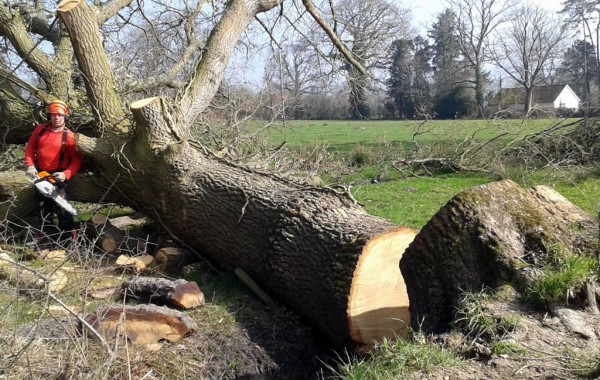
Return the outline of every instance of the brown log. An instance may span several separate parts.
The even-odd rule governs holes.
[[[30,181],[26,177],[23,171],[10,171],[6,172],[0,172],[0,217],[10,220],[19,220],[33,214],[35,210],[34,195],[34,191]],[[68,200],[87,202],[97,202],[101,200],[104,202],[119,202],[121,198],[117,195],[107,192],[106,188],[98,185],[97,180],[94,176],[81,173],[78,173],[70,179],[67,189],[66,188]]]
[[[23,172],[16,172],[8,171],[6,172],[0,172],[0,202],[13,198],[17,194],[23,190],[32,187],[31,182],[26,178]]]
[[[194,256],[189,250],[176,247],[163,247],[156,251],[154,256],[157,263],[157,269],[160,273],[169,274],[180,274],[181,268],[191,261]]]
[[[0,172],[0,218],[11,220],[15,220],[26,217],[35,211],[34,190],[30,182],[26,177],[24,172],[10,172]]]
[[[135,343],[141,345],[153,344],[165,339],[173,342],[177,342],[197,329],[197,324],[188,316],[174,309],[153,305],[125,306],[114,305],[102,308],[86,317],[86,321],[99,333],[106,339],[121,336],[125,336]]]
[[[100,214],[96,214],[89,218],[87,231],[89,238],[96,242],[96,246],[106,253],[115,253],[124,237],[124,233],[117,228],[113,226],[107,216]]]
[[[388,264],[387,255],[395,255],[399,259],[408,236],[414,236],[416,231],[396,226],[382,219],[369,215],[346,193],[332,189],[309,187],[263,173],[253,171],[216,159],[183,138],[177,125],[172,125],[160,97],[135,101],[131,106],[136,125],[134,141],[119,150],[131,162],[136,162],[136,171],[124,170],[120,165],[110,165],[114,160],[114,145],[105,140],[79,135],[77,144],[80,151],[91,154],[97,162],[108,165],[102,173],[114,175],[120,192],[134,202],[130,206],[166,226],[170,234],[212,260],[218,261],[225,270],[243,269],[264,290],[313,323],[337,346],[353,346],[372,345],[373,341],[405,331],[406,322],[402,321],[407,305],[399,306],[397,300],[385,296],[396,292],[400,275],[397,260],[390,271],[397,273],[391,281],[372,284],[371,294],[381,295],[383,301],[372,307],[356,308],[351,295],[359,292],[352,289],[367,281],[362,276],[373,274],[359,269],[366,262],[381,260]],[[358,326],[365,332],[369,329],[366,323],[353,323],[358,318],[380,325],[371,315],[393,322],[394,327],[378,338],[357,341],[363,334],[350,331]]]
[[[585,254],[593,250],[597,226],[586,214],[550,188],[539,186],[528,191],[519,187],[516,183],[508,180],[482,185],[458,194],[436,213],[421,231],[403,255],[400,266],[409,294],[413,328],[436,333],[446,330],[453,317],[454,309],[464,292],[478,292],[487,287],[492,288],[511,283],[519,292],[528,288],[535,277],[527,275],[548,256],[550,250],[561,247],[566,255],[576,252]]]
[[[159,303],[162,304],[166,303],[178,308],[187,309],[193,308],[204,304],[204,295],[195,282],[191,282],[181,279],[174,281],[161,278],[145,277],[137,277],[122,284],[121,291],[125,297],[133,297],[145,302]]]

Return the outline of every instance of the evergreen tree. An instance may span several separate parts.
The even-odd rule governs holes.
[[[469,75],[468,66],[460,52],[460,45],[457,39],[455,31],[457,24],[456,16],[449,8],[439,15],[429,31],[429,36],[432,40],[432,58],[434,86],[433,110],[438,118],[452,118],[470,113],[474,110],[473,102],[469,98],[468,82]]]
[[[574,42],[572,46],[568,48],[564,54],[562,62],[557,74],[559,80],[570,85],[575,92],[580,96],[581,100],[584,104],[589,104],[590,100],[591,88],[592,83],[598,86],[597,80],[599,73],[598,61],[596,57],[596,48],[588,41],[579,40]]]
[[[389,70],[390,74],[390,78],[388,82],[388,94],[392,98],[397,117],[404,119],[411,119],[417,117],[424,117],[429,114],[431,106],[430,85],[428,79],[431,71],[430,60],[430,48],[426,41],[421,37],[417,37],[413,40],[405,39],[401,40],[397,40],[392,43],[392,62]]]

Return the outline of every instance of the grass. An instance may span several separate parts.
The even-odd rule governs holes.
[[[574,372],[579,378],[586,379],[598,379],[600,376],[600,355],[596,353],[595,354],[585,355],[573,351],[567,348],[563,353],[563,359],[566,363],[566,366]]]
[[[490,178],[460,174],[453,174],[434,177],[420,178],[408,178],[377,184],[365,184],[352,189],[353,195],[364,207],[370,214],[384,218],[396,224],[419,229],[450,199],[459,192],[484,183],[490,182]]]
[[[555,122],[549,120],[521,121],[460,121],[401,122],[297,121],[288,122],[286,127],[271,131],[269,137],[274,144],[286,140],[288,146],[299,151],[320,152],[310,147],[318,146],[339,160],[344,173],[335,174],[319,171],[328,183],[339,182],[352,185],[351,192],[370,214],[382,217],[396,224],[419,229],[451,198],[462,191],[497,179],[497,175],[454,173],[417,177],[400,173],[389,165],[389,160],[414,147],[413,137],[421,144],[436,146],[435,152],[440,152],[440,147],[453,146],[469,138],[482,142],[496,136],[501,136],[495,143],[503,144],[527,134],[546,128]],[[416,333],[406,340],[384,340],[368,358],[350,356],[340,359],[335,368],[329,368],[335,379],[398,379],[415,372],[430,373],[438,367],[457,367],[461,362],[450,350],[426,341],[422,335]],[[575,169],[548,168],[536,171],[520,168],[506,168],[502,178],[511,178],[526,187],[542,184],[552,187],[591,215],[597,215],[600,196],[600,172],[599,168]],[[226,275],[218,277],[202,288],[207,296],[207,306],[189,313],[215,336],[229,336],[235,334],[237,321],[252,317],[250,302],[245,302],[246,297],[252,297],[235,277]],[[572,289],[597,272],[597,266],[584,257],[575,256],[567,258],[557,258],[544,269],[545,276],[532,286],[529,302],[542,303],[566,297]],[[186,357],[166,351],[164,361],[133,347],[126,357],[122,356],[105,368],[105,377],[118,376],[128,372],[141,378],[152,371],[167,378],[185,377]],[[467,295],[458,314],[457,322],[470,337],[490,337],[496,340],[518,327],[518,319],[494,317],[486,311],[483,295]],[[0,341],[0,350],[13,353],[27,370],[28,355],[39,353],[45,362],[83,362],[83,367],[102,368],[103,352],[91,352],[89,347],[73,349],[47,345],[43,347],[25,347]],[[23,323],[35,321],[47,313],[45,300],[31,300],[0,292],[0,332],[10,330]],[[492,342],[491,349],[498,355],[526,354],[519,345],[501,340]],[[89,282],[83,278],[61,295],[67,303],[74,304]],[[118,208],[86,209],[82,221],[97,211],[114,216],[131,211]],[[38,379],[48,373],[57,374],[44,368],[32,368]],[[95,301],[87,305],[88,312],[100,306],[105,301]],[[0,360],[0,366],[11,368],[14,362]],[[72,352],[71,356],[59,358],[60,352]],[[589,368],[589,373],[598,373],[598,366]],[[196,363],[209,362],[209,358],[198,358]],[[87,262],[87,266],[97,270],[95,263]]]
[[[318,121],[288,121],[284,127],[274,128],[269,135],[273,142],[286,141],[289,146],[303,146],[310,145],[320,142],[329,145],[332,151],[351,151],[356,145],[373,146],[386,142],[399,146],[412,146],[412,141],[416,135],[421,142],[461,141],[468,136],[474,136],[475,140],[486,141],[495,136],[503,135],[500,141],[507,142],[521,137],[526,134],[546,129],[557,121],[540,119],[526,121],[512,120],[431,120],[426,122],[420,121],[342,121],[336,120]]]
[[[523,296],[524,300],[538,306],[544,306],[550,303],[568,300],[574,293],[579,288],[589,279],[598,277],[598,262],[596,258],[588,256],[578,255],[570,255],[566,256],[554,255],[553,259],[544,266],[542,276],[534,281],[527,291]]]
[[[465,336],[472,340],[480,338],[488,340],[497,340],[516,330],[520,322],[519,318],[508,316],[494,316],[486,309],[485,302],[491,298],[491,295],[483,291],[479,293],[466,293],[461,301],[456,308],[456,315],[453,325],[463,332]]]
[[[528,353],[527,349],[516,343],[504,341],[499,341],[497,342],[493,342],[491,345],[492,352],[496,355],[505,355],[509,356],[514,355],[524,356]]]
[[[270,131],[270,139],[277,142],[286,141],[289,146],[304,149],[309,146],[325,147],[336,160],[345,164],[345,169],[331,171],[321,170],[320,175],[326,183],[343,183],[351,185],[351,192],[368,212],[397,224],[419,229],[452,197],[463,190],[501,178],[512,179],[524,187],[546,185],[557,191],[590,215],[597,216],[600,203],[600,170],[596,167],[591,169],[550,167],[540,170],[517,167],[505,167],[497,173],[447,173],[417,177],[398,172],[392,165],[394,160],[407,154],[413,147],[413,137],[418,133],[417,139],[423,148],[442,155],[470,137],[481,143],[495,136],[503,136],[494,142],[500,146],[523,136],[555,125],[557,120],[538,119],[525,122],[518,120],[488,121],[484,120],[434,121],[423,122],[417,121],[292,121],[287,123],[285,128],[280,128]],[[485,161],[487,157],[483,156],[477,160]]]
[[[330,379],[361,380],[393,380],[401,378],[410,373],[418,372],[427,374],[440,367],[447,368],[457,367],[462,361],[450,351],[433,343],[427,343],[422,334],[415,333],[408,339],[390,340],[386,339],[374,349],[369,360],[359,357],[348,357],[340,360],[338,368],[330,368],[333,373]]]

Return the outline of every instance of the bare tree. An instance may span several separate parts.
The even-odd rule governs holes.
[[[548,64],[553,62],[562,52],[564,38],[566,29],[560,19],[547,10],[538,5],[525,4],[511,11],[510,21],[504,29],[497,29],[496,42],[490,53],[495,64],[505,72],[517,83],[525,89],[525,99],[524,112],[526,116],[530,112],[532,105],[533,88],[542,82],[548,74]]]
[[[280,102],[284,105],[284,115],[296,118],[310,118],[303,99],[305,95],[317,93],[325,88],[327,78],[319,73],[316,53],[306,41],[300,40],[285,45],[274,51],[265,69],[265,84],[268,90],[272,94],[271,99],[279,98]]]
[[[475,98],[477,110],[477,117],[484,117],[484,96],[485,74],[484,64],[487,60],[487,52],[489,48],[489,39],[493,32],[505,19],[506,11],[513,7],[512,0],[448,0],[449,7],[456,16],[457,22],[455,30],[461,54],[463,55],[472,71],[472,77],[471,81],[475,94]]]
[[[347,79],[350,90],[350,103],[352,116],[356,118],[369,117],[368,92],[384,87],[391,54],[390,46],[394,40],[410,37],[408,18],[408,11],[397,7],[393,2],[386,0],[365,1],[355,0],[340,0],[338,4],[339,12],[331,17],[338,23],[339,32],[344,42],[350,49],[353,55],[361,65],[365,67],[366,72],[362,73],[354,66],[347,64],[343,65],[348,73]]]

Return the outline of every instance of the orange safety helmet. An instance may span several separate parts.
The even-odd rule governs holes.
[[[69,109],[67,105],[64,101],[60,100],[56,99],[58,100],[54,100],[48,105],[47,112],[47,113],[48,118],[50,114],[60,114],[66,116],[70,115],[69,114]]]

